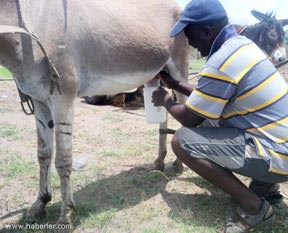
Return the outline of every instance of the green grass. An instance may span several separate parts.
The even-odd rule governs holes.
[[[19,139],[20,137],[20,133],[16,126],[11,124],[0,124],[0,140],[1,138],[6,139],[12,140]]]
[[[4,159],[0,160],[0,174],[4,174],[4,177],[8,183],[8,181],[17,177],[34,176],[35,178],[37,171],[36,166],[33,162],[23,160],[18,154],[14,153],[10,153],[9,157],[8,157]]]
[[[163,230],[164,226],[155,226],[157,227],[152,227],[144,229],[142,232],[143,233],[166,233],[167,231],[166,227],[165,230],[164,228]]]
[[[11,78],[12,76],[10,72],[8,72],[10,71],[5,68],[1,66],[0,67],[0,77],[3,78]]]
[[[100,226],[107,222],[112,217],[114,213],[124,208],[140,203],[140,202],[148,199],[160,191],[156,187],[163,182],[163,177],[158,174],[147,174],[144,169],[141,174],[132,171],[124,172],[114,176],[104,177],[89,184],[83,189],[78,191],[80,192],[75,194],[75,198],[78,203],[78,207],[76,210],[78,218],[84,217],[82,221],[86,221],[86,217],[98,220]],[[84,198],[91,195],[94,199]]]
[[[100,231],[105,229],[110,222],[117,211],[117,209],[112,209],[105,210],[98,214],[89,214],[89,215],[81,224],[88,228],[95,228],[95,226]]]
[[[176,192],[172,192],[165,197],[165,183],[167,182],[160,173],[151,173],[146,169],[139,167],[110,176],[105,176],[97,178],[85,171],[84,173],[73,173],[74,186],[80,183],[82,188],[74,192],[77,206],[74,221],[78,233],[83,229],[101,233],[117,232],[111,226],[117,226],[120,232],[133,232],[136,228],[138,233],[165,233],[172,229],[180,233],[188,233],[192,232],[203,233],[213,233],[218,232],[223,226],[230,211],[234,204],[229,197],[200,177],[194,176],[186,178],[187,185],[196,185],[208,191],[197,194],[188,194]],[[168,203],[172,204],[168,213],[159,206],[146,206],[141,204],[153,198],[162,192]],[[285,208],[277,210],[277,224],[275,224],[273,233],[287,233],[287,225],[285,215]],[[43,224],[47,222],[52,223],[56,221],[57,215],[54,214],[61,209],[58,201],[48,208],[48,217]],[[13,162],[8,167],[8,172],[12,170],[9,167],[14,163],[13,167],[18,167],[20,162]],[[160,219],[167,217],[170,219],[163,224]],[[12,157],[11,161],[21,161],[19,157]],[[142,206],[140,211],[134,207],[138,204]],[[18,231],[18,233],[28,233],[28,231]],[[147,222],[148,226],[140,224]],[[28,166],[25,162],[23,166]],[[23,175],[23,170],[19,172]],[[122,210],[125,214],[120,214]]]
[[[205,60],[201,59],[191,59],[189,63],[189,73],[193,73],[198,72],[202,69],[205,63]]]

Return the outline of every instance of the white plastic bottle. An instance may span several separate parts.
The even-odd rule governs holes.
[[[156,79],[150,81],[145,84],[144,85],[143,93],[144,95],[144,106],[145,110],[146,118],[149,123],[162,123],[166,121],[167,117],[167,112],[165,108],[161,106],[162,107],[156,107],[152,102],[152,96],[153,92],[157,90],[159,88],[160,84],[160,80]]]

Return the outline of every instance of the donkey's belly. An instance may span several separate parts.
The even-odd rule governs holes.
[[[118,75],[102,75],[98,74],[92,75],[88,75],[84,77],[81,77],[80,86],[78,93],[78,96],[105,95],[112,95],[127,91],[138,87],[142,85],[148,81],[154,78],[159,71],[160,71],[162,67],[159,67],[159,69],[143,71],[139,72],[116,74]]]

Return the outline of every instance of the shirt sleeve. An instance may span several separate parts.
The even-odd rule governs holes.
[[[203,117],[211,119],[217,119],[221,118],[222,113],[226,105],[229,101],[235,94],[236,90],[236,85],[233,80],[233,79],[221,72],[214,68],[206,67],[200,73],[200,77],[197,86],[191,94],[185,103],[188,109]]]

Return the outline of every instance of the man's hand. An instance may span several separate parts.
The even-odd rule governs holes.
[[[179,83],[178,81],[174,79],[165,71],[160,71],[160,73],[156,76],[160,79],[164,86],[170,89],[174,89],[178,87]]]
[[[166,101],[170,98],[170,95],[169,94],[164,88],[160,87],[155,91],[153,92],[152,97],[152,102],[153,102],[155,106],[164,106]]]

